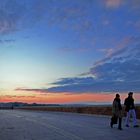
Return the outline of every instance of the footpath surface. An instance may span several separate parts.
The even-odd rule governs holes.
[[[56,112],[48,112],[34,111],[12,110],[0,110],[0,140],[139,140],[140,138],[140,128],[134,128],[131,126],[128,128],[124,127],[124,123],[123,125],[123,129],[122,131],[118,130],[116,125],[113,129],[109,127],[110,117],[106,116],[87,115],[81,114],[72,113]]]

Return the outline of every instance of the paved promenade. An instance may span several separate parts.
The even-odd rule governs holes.
[[[140,138],[140,128],[133,128],[132,126],[129,128],[123,127],[122,131],[118,130],[116,125],[112,130],[109,126],[110,117],[92,115],[88,115],[72,113],[50,112],[33,111],[13,110],[0,110],[0,140],[139,140]]]

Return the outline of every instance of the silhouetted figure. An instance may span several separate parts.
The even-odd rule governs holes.
[[[12,111],[14,108],[13,104],[11,107]]]
[[[120,130],[122,130],[122,108],[121,104],[120,95],[118,94],[116,94],[116,96],[113,102],[112,110],[113,116],[112,116],[110,124],[111,128],[113,128],[113,126],[115,123],[116,125],[119,117],[119,121],[118,128]]]
[[[139,127],[137,124],[137,122],[135,108],[133,96],[133,92],[129,92],[128,95],[128,96],[125,100],[124,104],[125,106],[125,110],[127,113],[126,119],[125,122],[126,127],[130,127],[129,126],[130,115],[132,115],[133,119],[133,126],[135,127]]]

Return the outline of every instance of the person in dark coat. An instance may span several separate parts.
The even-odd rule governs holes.
[[[126,127],[129,127],[129,123],[130,115],[132,115],[133,119],[133,126],[135,127],[139,127],[137,124],[137,122],[135,108],[133,94],[133,92],[129,92],[128,95],[129,96],[125,99],[124,103],[125,107],[125,112],[126,110],[127,114],[125,122]]]
[[[116,125],[119,117],[119,121],[118,128],[120,130],[122,130],[122,108],[121,104],[120,95],[118,94],[116,94],[116,96],[113,102],[112,110],[113,116],[112,116],[110,124],[111,128],[113,128],[113,126],[115,123]]]

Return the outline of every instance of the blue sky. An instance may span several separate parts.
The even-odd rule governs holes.
[[[58,0],[26,0],[22,1],[16,0],[1,0],[0,7],[0,86],[0,90],[15,89],[26,91],[31,91],[56,92],[60,93],[67,92],[77,93],[90,92],[127,92],[131,90],[136,92],[140,92],[140,11],[140,0]]]

